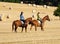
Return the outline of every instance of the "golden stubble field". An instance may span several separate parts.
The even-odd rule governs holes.
[[[37,5],[40,7],[33,7],[32,5],[28,6],[28,4],[22,4],[12,3],[0,2],[0,14],[2,17],[2,21],[0,21],[0,44],[60,44],[60,20],[59,22],[58,17],[53,16],[53,13],[56,8],[57,7],[53,7],[47,6],[50,8],[46,8],[42,6]],[[30,24],[28,27],[27,32],[26,34],[24,30],[22,34],[21,32],[21,28],[20,26],[17,30],[17,33],[13,32],[12,31],[11,26],[13,21],[18,19],[19,21],[19,16],[21,11],[25,12],[24,13],[24,15],[25,19],[32,16],[33,13],[35,17],[36,20],[36,16],[37,12],[40,12],[41,15],[40,16],[42,19],[45,15],[49,15],[49,16],[51,20],[50,22],[48,21],[45,22],[44,27],[44,31],[41,31],[40,27],[37,28],[37,31],[34,30],[34,26],[30,32]],[[8,20],[6,17],[8,14],[10,18]],[[35,11],[36,12],[32,13],[33,9]],[[11,9],[12,10],[9,9],[10,7]]]

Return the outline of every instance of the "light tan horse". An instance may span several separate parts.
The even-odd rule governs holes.
[[[41,27],[41,30],[44,31],[43,26],[44,26],[44,22],[47,20],[50,21],[50,19],[48,15],[47,14],[44,18],[43,16],[42,23],[43,24],[39,24],[38,20],[31,20],[33,21],[29,24],[31,24],[30,31],[34,25],[35,27],[35,31],[37,31],[37,27]]]
[[[13,31],[17,32],[17,28],[20,27],[22,27],[22,31],[20,32],[23,32],[23,28],[25,28],[25,32],[27,32],[27,27],[28,25],[32,20],[31,16],[29,19],[28,17],[25,21],[25,24],[21,24],[23,23],[19,20],[17,20],[13,21],[12,26],[12,31],[15,30]]]

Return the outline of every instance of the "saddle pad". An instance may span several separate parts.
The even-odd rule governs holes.
[[[41,24],[41,23],[38,19],[38,23]]]

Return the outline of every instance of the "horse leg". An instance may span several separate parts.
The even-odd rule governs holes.
[[[13,28],[12,26],[12,33],[14,29]]]
[[[44,31],[43,26],[42,24],[41,26],[41,30]]]
[[[15,25],[15,32],[17,32],[17,27]]]
[[[27,25],[25,28],[25,32],[27,32]]]
[[[21,32],[23,32],[23,28],[24,28],[23,26]]]
[[[35,26],[35,31],[37,31],[37,26]]]
[[[31,25],[30,30],[31,30],[33,25]]]
[[[15,24],[14,23],[13,21],[12,26],[12,32],[13,32]]]
[[[14,29],[12,27],[12,33]]]

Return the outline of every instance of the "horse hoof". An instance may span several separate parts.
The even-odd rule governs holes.
[[[26,31],[25,31],[26,33],[28,32]]]
[[[14,32],[17,33],[17,31]]]
[[[21,32],[22,34],[22,31]]]
[[[30,30],[31,32],[31,29]]]
[[[42,31],[44,31],[43,29]]]
[[[35,31],[37,31],[36,29]]]

